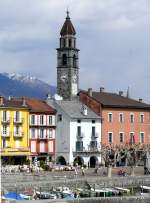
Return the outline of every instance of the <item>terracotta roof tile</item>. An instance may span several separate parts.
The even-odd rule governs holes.
[[[50,113],[55,114],[56,112],[56,110],[54,109],[45,102],[46,101],[36,99],[32,99],[26,98],[25,101],[26,99],[26,103],[29,107],[30,105],[31,111],[32,112],[37,112]]]

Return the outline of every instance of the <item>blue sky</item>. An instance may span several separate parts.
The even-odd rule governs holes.
[[[129,85],[130,91],[130,96],[137,99],[141,98],[150,103],[150,58],[149,54],[150,48],[150,0],[59,0],[6,0],[0,2],[0,72],[19,73],[35,76],[53,85],[56,85],[56,68],[57,64],[56,57],[56,50],[59,44],[59,33],[65,19],[67,6],[70,11],[70,16],[77,33],[77,46],[80,50],[80,88],[85,89],[91,87],[95,90],[99,90],[101,86],[105,87],[105,91],[117,92],[123,90],[125,93]]]

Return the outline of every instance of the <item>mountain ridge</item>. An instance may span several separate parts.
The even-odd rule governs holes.
[[[34,98],[44,99],[48,93],[49,94],[54,95],[56,92],[56,87],[45,82],[33,76],[19,74],[17,73],[0,73],[0,95],[7,97],[11,96],[14,97],[22,97],[22,96]]]

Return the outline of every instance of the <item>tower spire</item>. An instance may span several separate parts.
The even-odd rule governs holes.
[[[69,12],[68,7],[66,11],[67,15],[66,19],[68,19],[69,18],[70,20],[69,13]]]

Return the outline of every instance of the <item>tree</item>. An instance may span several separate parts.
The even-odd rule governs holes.
[[[112,167],[116,166],[118,164],[116,163],[121,163],[124,158],[125,162],[126,167],[127,165],[130,166],[131,170],[131,175],[134,176],[135,172],[135,168],[141,160],[142,161],[144,162],[144,157],[148,154],[149,154],[150,149],[150,145],[138,144],[125,144],[123,145],[103,145],[102,148],[102,157],[105,163],[105,165],[107,168],[107,173],[108,177],[111,177]]]

